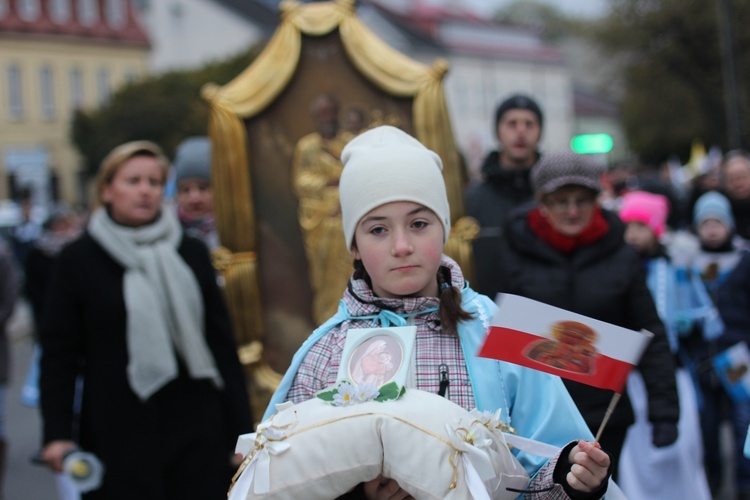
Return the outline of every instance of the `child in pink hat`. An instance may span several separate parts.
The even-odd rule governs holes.
[[[677,500],[688,498],[710,500],[711,496],[702,461],[703,449],[694,383],[686,369],[679,366],[676,372],[680,405],[677,440],[669,447],[655,448],[649,439],[653,432],[647,414],[647,392],[642,378],[636,370],[630,374],[627,387],[637,422],[630,427],[620,456],[619,473],[619,484],[628,498],[653,498]],[[640,255],[647,272],[647,284],[666,329],[672,351],[677,356],[679,345],[678,337],[691,328],[686,319],[692,316],[695,321],[700,321],[692,312],[698,310],[694,305],[678,301],[677,297],[694,296],[693,288],[702,286],[699,280],[689,280],[687,274],[673,267],[661,242],[669,212],[669,202],[665,196],[642,191],[633,191],[624,194],[619,212],[621,220],[626,223],[625,239]],[[666,475],[676,479],[668,484],[662,479]]]
[[[661,251],[659,240],[665,231],[669,208],[669,202],[665,196],[642,191],[633,191],[627,193],[623,196],[622,203],[619,213],[621,220],[627,224],[625,236],[626,242],[632,246],[640,253],[650,256],[654,256]]]

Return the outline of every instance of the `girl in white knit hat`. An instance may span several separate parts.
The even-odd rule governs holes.
[[[406,387],[441,395],[467,410],[495,411],[502,408],[501,417],[518,435],[551,444],[561,450],[551,460],[515,449],[513,453],[532,478],[526,490],[534,492],[533,498],[600,498],[607,490],[610,459],[598,446],[559,378],[515,365],[476,356],[497,305],[492,300],[471,290],[457,263],[442,253],[450,233],[451,221],[440,157],[405,132],[391,126],[381,126],[362,133],[347,145],[341,158],[344,165],[339,190],[345,241],[354,259],[354,270],[336,314],[315,331],[296,354],[263,419],[273,416],[276,404],[286,401],[302,403],[336,382],[347,334],[351,329],[376,328],[387,324],[416,326],[415,355],[411,358]],[[420,497],[407,486],[385,477],[376,477],[343,494],[345,498],[398,499]],[[412,453],[420,453],[420,443],[414,442]],[[357,436],[348,436],[353,446]]]

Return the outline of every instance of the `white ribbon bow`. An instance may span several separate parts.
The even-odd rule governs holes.
[[[270,488],[270,469],[271,455],[278,455],[288,450],[291,446],[288,442],[268,441],[258,452],[251,462],[255,462],[255,475],[256,475],[254,491],[257,494],[267,493]]]
[[[254,493],[259,494],[267,493],[270,489],[270,467],[271,455],[278,455],[288,450],[291,446],[288,442],[267,441],[249,462],[235,483],[227,500],[247,500],[253,480],[255,478],[255,484],[253,489]]]
[[[473,444],[466,440],[467,435],[458,433],[458,429],[446,424],[445,427],[452,445],[460,452],[464,468],[464,475],[473,498],[477,500],[491,500],[484,482],[496,477],[496,472],[489,454],[492,442],[490,438],[475,440]],[[476,437],[476,431],[486,429],[480,423],[478,427],[472,426],[468,432],[469,436]]]

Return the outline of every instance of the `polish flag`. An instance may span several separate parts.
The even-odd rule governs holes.
[[[496,301],[500,309],[492,319],[490,329],[478,356],[506,361],[600,388],[612,390],[619,394],[623,391],[629,373],[638,363],[653,334],[645,330],[638,332],[620,327],[526,298],[510,294],[498,294]]]

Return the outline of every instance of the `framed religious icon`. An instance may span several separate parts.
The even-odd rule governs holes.
[[[471,241],[478,230],[463,214],[462,184],[459,159],[441,84],[448,65],[439,59],[431,67],[410,59],[380,40],[356,17],[354,0],[305,3],[282,1],[279,28],[254,63],[224,86],[206,85],[201,92],[210,107],[209,134],[212,140],[212,179],[217,226],[223,247],[215,253],[215,264],[224,277],[226,296],[240,345],[241,360],[253,369],[252,384],[260,384],[272,391],[297,349],[313,330],[336,311],[352,271],[353,259],[345,245],[338,200],[338,181],[342,168],[340,157],[344,145],[360,131],[383,124],[398,126],[441,156],[451,210],[452,230],[445,252],[459,262],[470,280]],[[263,395],[254,395],[260,407],[266,399]]]
[[[413,326],[395,327],[348,330],[337,378],[337,383],[348,381],[357,385],[371,385],[378,388],[391,382],[395,382],[400,387],[405,387],[413,353],[417,327]]]

